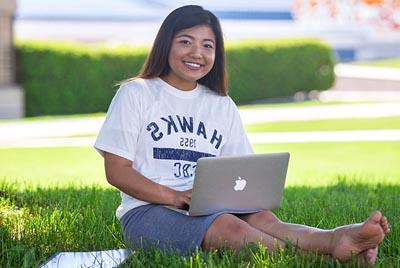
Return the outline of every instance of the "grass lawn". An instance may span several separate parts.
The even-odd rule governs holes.
[[[0,178],[19,183],[15,186],[21,189],[29,188],[33,186],[49,187],[58,186],[72,186],[81,185],[85,186],[94,184],[98,184],[104,186],[107,184],[103,167],[103,161],[100,155],[91,147],[51,147],[47,148],[20,148],[0,149],[0,163],[2,163]]]
[[[53,115],[39,116],[27,117],[19,119],[2,119],[0,120],[0,124],[6,123],[25,122],[39,122],[44,121],[63,120],[74,119],[97,118],[101,118],[105,116],[105,113],[90,113],[86,114],[81,114],[61,115]]]
[[[369,61],[361,62],[363,61],[357,62],[354,63],[358,65],[363,65],[377,67],[383,67],[396,68],[400,68],[400,58],[390,58],[392,59],[388,59],[373,61]]]
[[[302,131],[324,131],[347,130],[367,130],[390,129],[400,129],[400,116],[393,116],[391,117],[365,118],[355,118],[320,120],[298,121],[272,122],[267,122],[254,124],[250,124],[245,126],[247,132],[279,132]]]
[[[34,267],[55,253],[61,251],[73,251],[98,250],[125,247],[121,238],[120,227],[114,216],[115,210],[119,202],[118,192],[106,184],[101,157],[91,148],[85,147],[69,148],[0,149],[0,236],[1,240],[0,267]],[[373,209],[381,209],[392,223],[392,232],[382,244],[377,265],[381,267],[395,267],[400,265],[399,227],[400,217],[399,201],[400,185],[400,142],[345,142],[341,143],[257,144],[253,147],[258,152],[290,151],[291,155],[287,185],[281,209],[274,210],[282,220],[325,228],[331,228],[338,225],[363,221]],[[229,250],[209,253],[199,252],[193,256],[184,258],[164,254],[158,251],[147,252],[137,251],[132,254],[126,267],[263,267],[267,266],[284,267],[356,267],[356,262],[341,264],[328,258],[317,256],[312,253],[305,255],[291,249],[272,255],[266,254],[265,250],[258,248],[251,248],[251,254],[234,254]]]
[[[326,142],[324,143],[300,143],[278,144],[258,144],[252,145],[257,153],[287,151],[291,153],[291,158],[287,181],[287,185],[304,185],[310,187],[326,186],[336,182],[339,175],[351,175],[353,179],[359,177],[370,182],[386,180],[400,184],[400,169],[397,165],[400,161],[400,142]],[[86,186],[95,184],[101,187],[108,187],[105,177],[102,158],[92,147],[50,147],[48,148],[20,148],[0,149],[0,158],[1,168],[0,179],[10,182],[18,182],[15,187],[22,190],[38,186],[43,188],[77,186]]]

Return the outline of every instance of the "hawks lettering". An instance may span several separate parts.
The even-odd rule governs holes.
[[[176,116],[169,115],[161,118],[161,120],[158,125],[156,122],[151,122],[146,128],[154,141],[158,141],[163,138],[166,133],[167,136],[173,133],[194,133],[198,136],[208,140],[208,133],[212,133],[211,137],[209,141],[217,149],[219,148],[224,137],[219,133],[217,129],[207,130],[206,126],[202,121],[196,122],[193,119],[193,117],[188,117],[176,115]]]

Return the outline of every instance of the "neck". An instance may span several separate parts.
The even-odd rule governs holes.
[[[197,83],[195,80],[194,82],[190,81],[185,81],[179,80],[179,81],[168,76],[169,75],[160,78],[170,85],[180,90],[185,91],[189,91],[195,89],[197,85]]]

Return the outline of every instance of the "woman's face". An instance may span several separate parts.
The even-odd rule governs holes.
[[[205,76],[212,68],[214,64],[216,43],[214,34],[211,28],[206,25],[200,25],[185,29],[175,35],[172,41],[168,59],[170,70],[168,74],[163,79],[176,88],[183,90],[190,90],[195,88],[198,80]]]

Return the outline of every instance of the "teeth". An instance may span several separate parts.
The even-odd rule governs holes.
[[[185,64],[191,66],[192,67],[199,68],[200,66],[200,64],[188,62],[185,62]]]

